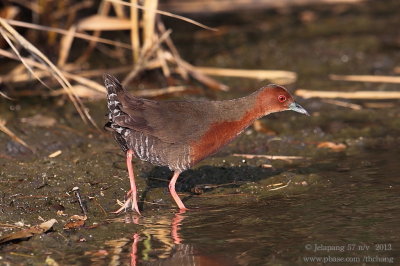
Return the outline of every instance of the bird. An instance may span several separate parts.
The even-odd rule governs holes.
[[[126,155],[126,161],[130,183],[130,189],[127,194],[125,203],[114,213],[118,213],[130,207],[140,215],[137,198],[137,191],[132,163],[132,158],[134,157],[158,166],[166,166],[174,173],[169,183],[169,192],[180,210],[188,210],[177,194],[175,188],[176,182],[180,174],[207,157],[213,154],[233,140],[257,119],[273,113],[289,110],[308,115],[310,115],[302,106],[295,102],[290,93],[282,86],[271,84],[261,88],[245,97],[228,100],[217,101],[195,100],[175,100],[157,101],[134,96],[127,91],[115,77],[109,74],[103,74],[104,82],[107,92],[108,120],[104,127],[107,131],[111,131],[115,140]]]

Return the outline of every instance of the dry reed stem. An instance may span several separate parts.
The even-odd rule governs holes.
[[[329,76],[331,80],[342,81],[346,81],[367,82],[373,82],[392,83],[400,83],[400,77],[398,76],[391,76],[371,75],[337,75],[331,74]]]
[[[316,91],[306,90],[300,89],[295,92],[296,95],[305,98],[335,98],[358,99],[400,99],[400,92],[396,91],[360,91],[352,92],[330,91]]]
[[[63,37],[61,40],[60,47],[59,58],[57,64],[59,67],[63,67],[66,64],[72,44],[74,37],[74,35],[76,31],[76,27],[74,26],[73,26],[68,30],[68,34],[63,36]]]
[[[46,87],[50,89],[37,75],[29,65],[20,54],[18,50],[13,43],[10,38],[14,38],[9,33],[0,28],[0,33],[14,52],[20,61],[31,74],[41,83]],[[1,19],[0,21],[1,23]]]
[[[210,88],[215,90],[228,91],[229,87],[219,82],[212,78],[207,76],[200,71],[197,70],[194,66],[183,60],[178,59],[180,58],[176,58],[169,52],[165,52],[165,56],[167,60],[174,63],[174,62],[178,64],[178,67],[182,67],[186,71],[194,78],[196,79]]]
[[[247,159],[259,158],[263,158],[271,160],[293,160],[306,159],[306,157],[300,156],[292,156],[274,155],[265,155],[247,154],[233,154],[233,156],[246,158]]]
[[[179,66],[176,68],[178,73],[181,75],[184,80],[188,80],[189,75],[185,68],[181,66],[181,62],[183,61],[179,53],[170,36],[169,35],[165,41],[165,43],[169,49],[175,59],[176,63]],[[163,23],[159,20],[157,22],[157,26],[160,33],[162,34],[167,31]],[[166,57],[164,53],[163,57],[166,61],[167,59]]]
[[[148,89],[141,91],[134,91],[132,94],[139,97],[154,97],[173,93],[182,92],[186,91],[186,87],[182,86],[170,86],[170,87],[158,89]]]
[[[7,19],[6,21],[11,25],[19,27],[29,28],[32,29],[44,31],[54,32],[65,35],[69,34],[69,31],[62,29],[58,28],[39,25],[26,22],[18,21]],[[109,40],[104,38],[94,37],[90,35],[82,33],[80,33],[74,32],[74,37],[90,41],[94,41],[127,49],[132,49],[130,45],[125,43],[122,43],[117,41]]]
[[[93,15],[81,20],[78,24],[78,29],[80,30],[97,31],[108,31],[127,30],[131,29],[131,22],[130,20],[125,18],[111,17],[103,15]]]
[[[154,89],[149,89],[138,91],[131,92],[133,95],[139,97],[155,97],[163,95],[182,92],[186,91],[186,86],[171,86],[166,88]],[[77,85],[73,86],[74,91],[79,97],[93,100],[94,99],[103,99],[107,96],[104,92],[100,92],[91,88],[87,86]],[[59,96],[65,94],[64,90],[59,89],[49,93],[49,96]]]
[[[17,67],[22,66],[24,72],[17,72],[13,70],[1,76],[0,77],[0,83],[3,82],[8,82],[17,83],[30,81],[34,78],[30,72],[26,72],[26,67],[22,64]],[[38,77],[42,78],[46,77],[50,77],[52,75],[46,70],[36,70],[35,72]],[[18,57],[8,56],[6,53],[10,53],[0,49],[0,55],[11,58],[12,59],[18,60]],[[23,57],[24,61],[28,61],[28,65],[32,65],[28,58]],[[9,54],[12,55],[14,54]]]
[[[269,189],[269,191],[273,191],[282,189],[286,187],[290,184],[292,180],[289,180],[285,185],[278,187]]]
[[[119,4],[114,2],[115,3],[111,3],[113,7],[117,17],[120,18],[127,18],[126,13],[125,15],[125,11],[122,5]]]
[[[172,13],[164,11],[159,10],[155,10],[156,13],[162,15],[171,17],[182,20],[200,27],[206,29],[210,30],[217,31],[217,29],[209,27],[203,24],[191,19],[184,17],[185,16],[176,15]],[[133,6],[137,8],[142,10],[146,10],[146,8],[145,7],[140,5],[136,5],[122,1],[118,0],[106,0],[106,1],[118,3],[122,5],[129,6]],[[156,0],[152,0],[154,1]]]
[[[139,59],[140,46],[139,39],[139,18],[138,9],[133,6],[137,4],[137,0],[131,0],[132,5],[133,4],[130,8],[130,12],[131,32],[131,41],[132,49],[133,63],[137,63]]]
[[[104,73],[115,74],[121,73],[128,72],[132,69],[132,66],[131,65],[127,66],[124,66],[112,68],[102,69],[84,70],[80,71],[79,74],[82,78],[83,77],[102,76]]]
[[[142,48],[145,52],[150,49],[153,45],[153,43],[155,38],[155,34],[154,28],[155,30],[156,15],[155,11],[157,10],[158,1],[156,0],[144,0],[144,4],[143,19],[142,18],[143,26],[143,34],[142,38],[143,42],[143,46]]]
[[[14,99],[8,96],[2,92],[0,90],[0,96],[1,96],[9,100],[14,100]]]
[[[126,86],[131,80],[135,78],[137,74],[147,67],[147,63],[149,62],[150,58],[157,50],[160,46],[171,33],[173,31],[169,30],[163,34],[157,41],[157,42],[153,43],[152,47],[147,50],[142,49],[139,58],[138,62],[135,64],[134,68],[127,76],[124,80],[123,79],[122,85]]]
[[[26,62],[18,51],[18,50],[14,45],[10,39],[9,37],[13,38],[12,37],[9,33],[0,28],[0,33],[3,37],[14,52],[20,61],[30,73],[46,87],[50,89],[36,74],[30,66]]]
[[[45,65],[48,70],[53,73],[53,77],[57,80],[68,93],[69,98],[70,98],[81,117],[85,122],[88,120],[95,124],[79,99],[79,98],[74,95],[70,88],[71,86],[70,84],[55,65],[39,50],[16,31],[7,23],[4,19],[0,18],[0,23],[15,40],[32,55],[38,60],[40,60],[43,65]],[[16,53],[20,60],[22,59],[15,47],[13,49]],[[1,35],[6,38],[6,33]],[[6,32],[0,28],[2,33]],[[39,78],[38,80],[40,81],[47,87]],[[33,71],[31,72],[35,75]]]
[[[65,75],[66,77],[77,80],[90,88],[101,92],[105,92],[105,88],[99,84],[95,82],[80,76],[72,74],[65,72],[59,72]],[[58,76],[54,76],[47,66],[43,64],[37,62],[31,59],[27,58],[23,58],[24,62],[30,66],[31,66],[35,67],[52,74],[53,77],[62,85],[61,81]],[[2,49],[0,49],[0,55],[16,60],[20,60],[17,55],[15,55],[9,52]],[[85,108],[84,110],[89,117],[88,118],[91,123],[98,129],[97,124],[95,124],[95,123],[87,112],[88,112]],[[67,93],[68,97],[71,90],[72,91],[72,93],[74,88],[69,84],[70,87],[68,88],[70,91],[65,91],[66,95]],[[75,95],[74,97],[78,97],[79,96]],[[83,107],[84,107],[82,103],[81,103]],[[64,89],[65,90],[65,87],[63,87]],[[2,81],[1,78],[0,81]]]
[[[289,71],[271,70],[257,70],[235,69],[222,68],[204,67],[196,67],[196,69],[206,74],[214,76],[225,76],[245,78],[251,78],[261,80],[265,80],[278,81],[278,83],[290,84],[295,82],[297,78],[297,73]]]
[[[103,85],[91,80],[84,77],[80,74],[79,75],[66,72],[62,71],[64,75],[64,76],[77,82],[85,86],[89,89],[91,89],[99,92],[105,94],[106,91]],[[39,77],[44,77],[51,76],[51,74],[46,67],[39,63],[28,58],[23,58],[24,61],[31,67],[35,67],[39,69],[44,70],[36,73],[41,76]],[[3,56],[13,59],[18,60],[18,57],[9,52],[2,49],[0,49],[0,55]],[[2,79],[0,76],[0,82],[4,82],[5,80],[9,81],[9,79]],[[17,79],[12,81],[19,81],[18,78]],[[6,78],[11,76],[7,75]],[[12,77],[10,77],[14,79],[16,78]],[[103,74],[104,72],[100,73]],[[23,76],[26,77],[28,76]],[[74,85],[73,88],[75,87]]]
[[[86,61],[89,57],[96,46],[97,44],[98,43],[94,41],[90,41],[85,51],[75,62],[76,64],[80,64]],[[98,13],[98,15],[103,16],[104,16],[109,13],[111,5],[109,2],[102,1],[99,8]],[[99,37],[101,33],[101,28],[100,30],[96,30],[91,34],[95,37]]]
[[[104,99],[106,95],[105,93],[101,93],[86,86],[80,85],[73,85],[72,87],[73,89],[75,94],[81,98],[84,98],[93,100],[97,100]],[[53,91],[48,94],[50,96],[57,96],[64,95],[66,94],[65,90],[61,89],[58,89]]]
[[[357,104],[345,102],[343,101],[328,99],[323,99],[322,101],[327,103],[343,107],[349,108],[355,110],[361,110],[362,108],[362,106]]]

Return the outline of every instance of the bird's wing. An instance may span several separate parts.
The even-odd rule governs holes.
[[[119,126],[130,128],[158,138],[164,142],[173,143],[188,143],[199,138],[206,129],[207,121],[210,120],[209,113],[209,109],[206,102],[172,101],[167,101],[159,102],[140,98],[125,94],[118,96],[122,106],[121,107],[122,115],[118,117],[115,121]]]
[[[104,77],[108,95],[109,116],[110,122],[122,127],[129,128],[156,137],[161,140],[168,143],[188,143],[195,140],[200,137],[206,130],[208,124],[212,117],[214,105],[210,102],[194,101],[157,101],[140,98],[131,95],[126,91],[115,77],[106,74]]]

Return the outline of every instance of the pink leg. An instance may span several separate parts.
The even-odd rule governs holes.
[[[133,168],[132,163],[133,151],[128,149],[127,154],[127,161],[126,159],[131,189],[128,191],[127,196],[128,198],[122,207],[114,213],[118,213],[125,209],[131,204],[132,206],[132,210],[135,210],[140,216],[140,212],[138,207],[137,198],[137,191],[135,182]]]
[[[132,163],[133,152],[132,150],[128,150],[127,153],[127,166],[129,175],[131,190],[132,206],[132,210],[135,210],[140,216],[140,212],[138,207],[137,198],[137,189],[136,187],[134,175]]]
[[[173,176],[169,184],[169,188],[171,196],[172,196],[179,208],[179,209],[183,210],[187,210],[187,209],[177,194],[175,190],[175,185],[178,178],[181,172],[175,171]]]

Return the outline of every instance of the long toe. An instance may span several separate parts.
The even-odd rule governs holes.
[[[132,199],[130,198],[128,198],[122,206],[116,211],[115,211],[111,213],[118,214],[124,210],[126,211],[127,208],[131,205]]]
[[[132,210],[136,211],[140,216],[141,214],[139,210],[137,201],[136,196],[134,196],[136,197],[132,196]]]

